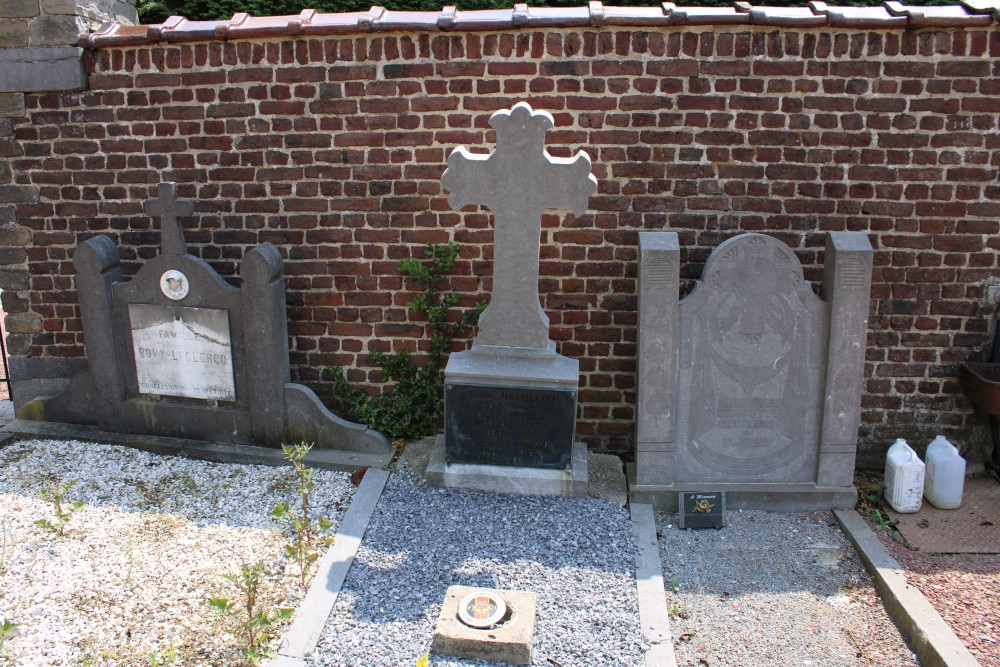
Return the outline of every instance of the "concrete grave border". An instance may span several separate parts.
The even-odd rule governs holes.
[[[887,611],[918,658],[922,667],[981,667],[979,663],[922,593],[908,582],[901,566],[889,553],[856,510],[834,510],[834,514],[841,528],[854,546],[869,573]]]
[[[320,562],[314,578],[296,613],[293,621],[278,651],[278,656],[268,664],[272,667],[299,667],[306,664],[305,660],[311,657],[322,635],[323,630],[359,549],[378,502],[389,478],[389,472],[381,469],[369,469],[365,474],[348,510],[335,535],[334,543]]]

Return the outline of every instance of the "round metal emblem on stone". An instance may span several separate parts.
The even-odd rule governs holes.
[[[496,592],[483,590],[471,593],[462,599],[458,607],[458,617],[461,622],[473,628],[486,629],[497,625],[505,616],[507,609],[506,603]]]
[[[179,271],[175,270],[169,270],[162,275],[160,281],[160,288],[164,295],[173,300],[180,300],[184,298],[188,295],[190,287],[189,281],[185,275]]]

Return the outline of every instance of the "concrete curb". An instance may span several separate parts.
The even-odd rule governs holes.
[[[359,548],[369,523],[389,477],[389,472],[378,469],[368,469],[336,534],[333,546],[320,562],[315,577],[297,611],[276,658],[269,663],[269,667],[298,667],[305,664],[304,659],[310,657],[319,641],[328,618]]]
[[[853,510],[833,510],[841,527],[855,546],[872,578],[888,612],[916,654],[922,667],[982,667],[919,590],[907,584],[905,575],[900,565],[889,553],[858,513]]]
[[[635,570],[640,622],[644,638],[651,644],[645,655],[644,662],[645,667],[677,667],[670,630],[668,609],[666,603],[665,592],[653,508],[650,504],[631,503],[630,510],[634,537],[638,551]]]

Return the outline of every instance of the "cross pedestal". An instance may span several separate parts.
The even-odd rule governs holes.
[[[586,466],[586,447],[574,444],[579,362],[555,353],[555,345],[549,338],[549,321],[540,304],[538,288],[541,215],[549,209],[569,210],[580,216],[587,210],[587,199],[597,189],[589,158],[582,151],[572,158],[553,158],[544,149],[544,133],[555,124],[551,115],[522,103],[494,114],[489,123],[496,130],[497,148],[490,155],[472,154],[463,146],[452,151],[442,181],[453,209],[479,203],[494,212],[494,258],[493,289],[487,309],[483,312],[471,351],[452,354],[445,370],[445,437],[428,472],[430,481],[444,484],[459,465],[478,469],[461,479],[489,478],[495,481],[475,487],[514,491],[515,470],[530,470],[532,480],[547,474],[551,479],[542,483],[529,482],[522,490],[529,493],[585,493],[586,483],[578,478]],[[448,485],[469,486],[454,479]]]

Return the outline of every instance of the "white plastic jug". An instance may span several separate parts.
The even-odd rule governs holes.
[[[931,504],[940,509],[957,509],[961,504],[966,466],[966,462],[960,455],[957,448],[942,435],[938,435],[928,446],[926,453],[926,469],[924,495]]]
[[[923,494],[925,466],[914,451],[903,439],[897,439],[887,452],[884,485],[884,491],[885,497],[891,507],[899,513],[911,513],[916,512],[920,509]]]

